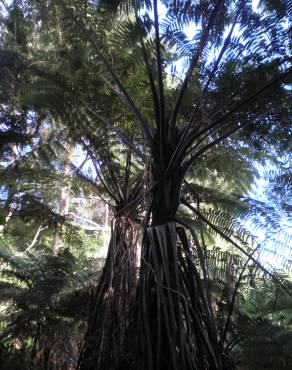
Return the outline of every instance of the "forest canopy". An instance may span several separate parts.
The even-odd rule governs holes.
[[[292,368],[292,318],[291,229],[292,213],[291,144],[292,140],[291,117],[291,28],[292,6],[289,0],[15,0],[0,2],[0,360],[0,369],[31,370],[165,370],[276,370]]]

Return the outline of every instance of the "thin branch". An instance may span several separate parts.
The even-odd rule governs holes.
[[[48,228],[49,227],[42,227],[42,226],[41,224],[37,231],[32,241],[27,247],[23,253],[20,254],[24,254],[30,251],[35,245],[37,243],[40,232]]]
[[[71,218],[70,217],[70,216],[78,220],[80,220],[87,223],[91,224],[90,230],[97,230],[101,231],[103,228],[102,226],[91,220],[87,218],[80,216],[79,216],[72,212],[70,212],[63,216]],[[88,226],[80,224],[73,224],[73,226],[75,226],[83,228],[87,230],[89,230]]]

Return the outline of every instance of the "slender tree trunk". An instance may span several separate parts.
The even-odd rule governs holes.
[[[67,145],[66,149],[68,152],[68,156],[64,164],[64,174],[65,180],[61,188],[59,211],[58,211],[61,216],[65,216],[69,211],[70,197],[70,184],[71,166],[70,159],[72,155],[72,151],[73,149],[71,145]],[[60,249],[62,245],[62,240],[57,227],[53,240],[52,248],[53,252],[53,255],[57,256],[59,253]]]
[[[103,246],[106,250],[107,246],[108,248],[109,242],[109,208],[108,204],[105,204],[105,214],[103,230]]]
[[[4,211],[3,218],[3,222],[2,226],[0,223],[0,233],[4,233],[4,231],[6,224],[8,224],[13,214],[13,209],[11,208],[11,204],[13,200],[13,198],[17,190],[17,186],[10,186],[8,192],[7,200],[6,200],[3,211]],[[17,164],[17,159],[18,161],[19,154],[15,145],[11,145],[11,151],[12,149],[11,157],[11,161],[10,166],[12,167],[11,170],[14,169]]]
[[[11,201],[12,202],[14,194],[14,192],[13,188],[10,188],[8,192],[8,196],[4,206],[3,209],[3,224],[0,224],[0,233],[4,233],[4,230],[6,225],[9,221],[11,217],[13,214],[13,212],[10,206]]]

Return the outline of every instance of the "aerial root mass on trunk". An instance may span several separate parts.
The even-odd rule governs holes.
[[[210,302],[207,297],[199,270],[195,264],[187,234],[183,228],[177,228],[175,223],[169,223],[148,228],[142,245],[141,266],[139,282],[139,319],[141,351],[136,368],[145,370],[170,368],[175,369],[222,369],[221,359],[215,325]]]

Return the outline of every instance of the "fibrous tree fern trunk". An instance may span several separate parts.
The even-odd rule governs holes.
[[[106,370],[122,368],[127,368],[127,360],[125,352],[125,344],[126,334],[129,324],[129,317],[136,288],[137,263],[136,259],[137,255],[137,227],[129,217],[120,216],[115,219],[113,227],[106,260],[102,275],[93,298],[88,321],[88,328],[83,347],[79,360],[78,368],[82,370]]]
[[[197,369],[223,369],[216,331],[215,322],[212,311],[210,298],[206,281],[199,272],[200,268],[194,264],[194,258],[189,239],[184,228],[179,226],[173,221],[179,202],[180,187],[182,179],[173,176],[164,190],[153,192],[154,204],[152,217],[153,223],[145,232],[141,257],[141,267],[139,281],[139,328],[138,341],[141,347],[137,349],[135,369],[151,370],[170,369],[178,370]],[[202,252],[197,238],[193,235],[198,254]]]

